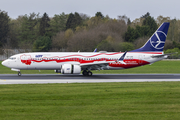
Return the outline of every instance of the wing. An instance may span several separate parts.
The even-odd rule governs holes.
[[[82,64],[80,65],[82,69],[96,70],[104,70],[102,69],[108,66],[110,62],[104,61],[96,61],[92,63],[88,63]],[[113,60],[112,62],[114,62]]]
[[[92,63],[88,63],[82,64],[80,65],[82,69],[95,70],[103,70],[103,68],[107,68],[109,64],[110,63],[115,62],[119,62],[123,64],[127,64],[123,61],[127,52],[126,52],[116,61],[96,61]]]

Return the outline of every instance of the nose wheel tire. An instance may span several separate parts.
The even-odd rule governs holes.
[[[18,72],[18,76],[21,76],[21,72]]]

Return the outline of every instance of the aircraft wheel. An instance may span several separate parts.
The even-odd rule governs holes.
[[[88,71],[88,76],[92,76],[92,72],[90,71]]]
[[[18,76],[21,76],[21,72],[18,72]]]
[[[89,75],[87,74],[89,73],[85,70],[81,73],[85,76]]]

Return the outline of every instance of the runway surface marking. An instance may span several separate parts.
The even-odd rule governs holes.
[[[6,80],[0,80],[0,84],[40,84],[55,83],[101,83],[116,82],[165,82],[180,81],[180,79],[171,79],[173,80],[169,79],[107,79],[109,80],[105,79],[96,79],[80,80],[65,79],[57,80],[58,79],[54,80],[50,79],[42,80],[37,79],[36,81],[35,79],[31,80],[23,79],[19,80],[10,79]]]
[[[112,82],[163,82],[180,81],[180,74],[96,74],[92,76],[73,75],[66,75],[48,74],[49,75],[41,74],[23,74],[22,76],[18,76],[14,74],[0,74],[0,84],[37,84],[56,83],[98,83],[107,82],[105,83]]]

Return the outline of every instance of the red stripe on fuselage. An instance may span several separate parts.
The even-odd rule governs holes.
[[[41,60],[21,60],[21,62],[26,64],[27,65],[31,65],[31,63],[32,61],[35,62],[39,63],[42,62],[50,62],[54,61],[58,63],[69,62],[78,62],[83,65],[83,64],[97,62],[103,61],[112,62],[110,64],[109,62],[109,66],[111,67],[115,67],[130,68],[135,67],[143,65],[149,64],[149,62],[142,60],[137,59],[129,60],[125,60],[123,61],[127,64],[123,64],[119,62],[116,62],[114,60],[111,60],[105,58],[101,58],[96,60],[85,60],[77,58],[67,58],[69,59],[56,60],[58,59],[47,60],[43,60],[45,59]],[[113,62],[111,61],[113,61],[115,62]]]
[[[119,62],[117,62],[109,63],[109,66],[112,67],[121,67],[126,69],[127,68],[137,67],[140,66],[150,64],[149,62],[142,60],[136,59],[132,59],[134,60],[125,60],[123,61],[127,64],[123,64]]]

